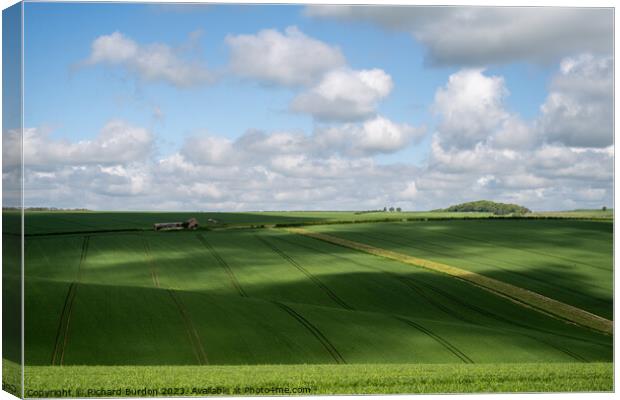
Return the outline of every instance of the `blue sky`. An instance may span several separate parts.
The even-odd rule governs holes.
[[[223,39],[229,34],[251,34],[266,28],[283,30],[289,26],[296,26],[307,35],[340,47],[352,68],[379,68],[389,71],[396,84],[395,92],[379,106],[380,112],[399,121],[431,125],[434,119],[428,112],[436,87],[443,83],[451,68],[431,69],[423,65],[423,49],[402,32],[383,32],[375,27],[319,21],[303,16],[301,6],[196,6],[187,11],[171,11],[175,6],[98,4],[63,4],[27,3],[25,83],[28,98],[25,119],[27,126],[51,125],[59,138],[78,139],[94,135],[108,119],[120,117],[145,126],[154,125],[163,139],[178,146],[185,135],[204,129],[230,137],[237,137],[250,128],[270,130],[312,129],[313,121],[309,116],[293,114],[287,111],[287,104],[294,95],[294,91],[229,77],[212,86],[180,90],[164,83],[150,85],[125,78],[123,73],[102,67],[80,68],[75,65],[89,56],[91,42],[98,36],[118,31],[142,44],[161,42],[179,46],[187,43],[192,32],[203,31],[199,40],[200,54],[211,68],[225,68],[228,52]],[[152,107],[160,107],[165,112],[165,121],[153,124]],[[544,96],[544,89],[537,94],[541,101]],[[165,153],[175,149],[161,149]]]
[[[55,3],[25,3],[25,128],[31,129],[32,156],[30,184],[32,205],[103,208],[326,209],[372,208],[389,202],[410,209],[434,208],[481,197],[522,203],[534,209],[611,205],[612,124],[608,109],[611,103],[611,11],[553,9],[530,16],[527,10],[501,9],[330,8],[277,5],[184,5]],[[191,203],[159,194],[176,180],[186,193],[198,193]],[[260,66],[262,53],[273,50],[277,61],[272,71]],[[595,166],[609,173],[592,177],[570,168]],[[131,154],[107,155],[109,139],[121,148],[137,150]],[[573,44],[557,44],[557,35],[574,35]],[[590,20],[597,28],[576,28],[573,22]],[[166,67],[191,68],[182,78]],[[321,48],[326,60],[303,56]],[[584,118],[593,118],[593,131],[582,128]],[[143,58],[164,57],[164,67]],[[79,178],[98,183],[100,187],[79,184]],[[258,190],[240,193],[243,183]],[[121,54],[122,46],[132,49],[130,57]],[[261,140],[249,136],[256,130],[263,133]],[[289,188],[301,187],[297,200]],[[590,86],[602,92],[588,96]],[[259,53],[243,58],[256,47]],[[205,80],[191,77],[204,72]],[[567,170],[557,177],[551,171]],[[284,56],[275,47],[285,46]],[[226,173],[237,170],[234,179]]]

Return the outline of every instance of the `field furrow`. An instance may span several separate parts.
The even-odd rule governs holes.
[[[51,359],[51,365],[63,365],[65,353],[68,344],[69,332],[72,314],[79,284],[82,276],[82,269],[86,259],[90,237],[86,235],[83,239],[79,262],[77,272],[77,278],[75,282],[71,282],[60,317],[56,337],[54,348]]]
[[[474,363],[472,359],[470,358],[456,347],[446,340],[420,324],[403,317],[397,317],[397,319],[411,326],[427,335],[432,338],[460,359],[465,363]]]
[[[529,306],[575,323],[610,334],[613,330],[613,323],[609,320],[590,313],[586,311],[516,286],[451,266],[379,248],[329,235],[313,232],[299,228],[288,228],[289,231],[332,243],[373,254],[440,272],[465,280]]]
[[[205,368],[246,365],[385,365],[389,364],[480,365],[491,363],[576,363],[611,362],[613,352],[612,336],[554,317],[525,304],[518,296],[540,288],[542,296],[559,302],[571,294],[572,306],[588,311],[610,309],[611,287],[606,282],[611,259],[608,254],[609,228],[587,223],[496,221],[457,221],[331,225],[307,227],[312,234],[329,235],[329,242],[283,229],[214,229],[195,232],[108,232],[27,237],[26,274],[26,365],[101,366],[169,366],[196,365]],[[509,242],[499,235],[495,242],[491,232],[500,230],[506,237],[514,227],[515,235],[543,233],[551,254],[578,261],[573,264],[554,256],[544,257],[544,246],[531,240]],[[480,286],[497,281],[507,284],[501,290],[516,288],[516,299]],[[131,223],[167,220],[172,216],[133,216]],[[580,248],[565,244],[571,233],[584,231]],[[123,217],[117,217],[106,228],[120,227]],[[91,214],[84,224],[94,224],[97,216]],[[471,276],[491,279],[472,283]],[[74,224],[65,224],[65,234]],[[514,250],[520,246],[533,252]]]
[[[204,365],[209,364],[207,356],[198,333],[186,308],[180,298],[175,293],[173,290],[168,289],[167,291],[178,309],[183,319],[188,337],[199,365]]]
[[[211,254],[217,261],[227,274],[233,287],[236,289],[240,296],[247,297],[246,291],[242,288],[233,271],[229,265],[209,243],[202,234],[198,234],[197,237],[202,244]]]
[[[273,302],[278,306],[304,326],[323,346],[326,350],[333,358],[336,363],[341,364],[346,364],[346,362],[342,356],[330,341],[315,326],[292,308],[282,303]]]
[[[150,246],[147,238],[143,238],[145,256],[149,265],[152,279],[153,281],[153,285],[158,288],[160,287],[159,277],[157,272],[157,268],[152,256]]]
[[[284,259],[291,265],[293,266],[305,275],[331,298],[335,302],[342,307],[349,310],[353,310],[353,308],[346,303],[340,298],[327,286],[319,279],[312,274],[302,266],[294,259],[280,249],[272,243],[265,239],[258,236],[255,237],[264,244],[275,253],[282,257]]]

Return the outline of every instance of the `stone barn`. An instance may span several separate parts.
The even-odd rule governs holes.
[[[155,223],[153,227],[155,231],[166,230],[179,230],[188,229],[193,230],[197,229],[199,225],[197,219],[191,218],[184,222],[177,222]]]

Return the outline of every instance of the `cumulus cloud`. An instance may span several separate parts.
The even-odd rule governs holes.
[[[527,120],[507,108],[506,99],[510,94],[503,77],[490,74],[481,68],[465,68],[453,73],[436,92],[432,108],[437,120],[426,159],[419,167],[406,162],[379,163],[374,156],[397,152],[419,142],[426,133],[424,128],[396,122],[375,114],[376,102],[390,93],[392,79],[380,70],[357,71],[342,66],[326,71],[303,90],[296,100],[310,94],[320,97],[333,108],[348,101],[348,115],[340,117],[328,114],[327,109],[307,107],[304,111],[327,123],[316,125],[313,132],[249,130],[236,139],[204,132],[187,138],[178,151],[158,157],[153,148],[154,138],[150,131],[119,120],[109,121],[94,138],[78,141],[60,140],[39,127],[24,130],[26,169],[26,196],[28,204],[115,209],[261,210],[286,209],[374,209],[392,206],[406,209],[432,209],[483,198],[522,204],[534,210],[548,209],[595,208],[612,205],[614,150],[612,144],[612,58],[587,54],[564,59],[551,82],[549,95],[542,106],[539,117]],[[8,131],[2,138],[6,149],[18,146],[20,133]],[[19,156],[3,149],[4,165],[19,165]],[[131,58],[131,46],[127,45],[117,59]],[[16,171],[9,168],[2,172],[4,179]]]
[[[441,133],[441,138],[448,147],[470,147],[487,138],[490,134],[501,122],[507,115],[503,107],[503,98],[508,93],[503,78],[496,76],[489,77],[484,75],[481,69],[466,69],[450,75],[448,82],[444,87],[438,89],[435,95],[434,108],[435,112],[441,116],[441,121],[438,129]]]
[[[447,148],[464,149],[471,148],[482,142],[491,141],[497,148],[518,149],[526,148],[534,144],[537,139],[532,128],[517,115],[505,110],[504,99],[509,93],[501,76],[486,76],[483,69],[464,69],[450,75],[446,85],[438,89],[435,95],[433,109],[440,119],[438,126],[438,137],[442,146]]]
[[[406,124],[399,124],[379,116],[359,124],[347,124],[319,129],[315,136],[316,143],[321,151],[332,149],[349,156],[365,156],[377,154],[393,153],[406,147],[423,137],[426,131],[423,127],[416,127]]]
[[[298,95],[291,104],[291,109],[296,112],[307,113],[319,120],[336,121],[346,121],[363,119],[374,115],[378,102],[391,92],[393,85],[391,77],[382,70],[378,69],[366,70],[354,70],[343,68],[328,72],[317,85]]]
[[[112,164],[144,160],[152,153],[154,144],[154,135],[144,128],[134,126],[122,120],[112,120],[105,125],[96,137],[90,140],[82,140],[75,142],[53,139],[46,130],[38,128],[28,128],[23,130],[23,159],[24,165],[31,166],[50,167],[61,165]],[[19,164],[19,153],[15,154],[3,154],[6,161],[12,165]],[[21,140],[21,131],[8,131],[11,143]]]
[[[204,64],[185,60],[179,56],[179,51],[165,44],[157,43],[146,45],[141,45],[119,32],[113,32],[112,34],[99,36],[91,43],[91,55],[84,61],[83,65],[94,65],[99,64],[122,67],[139,78],[146,81],[163,81],[179,87],[189,87],[213,82],[214,75],[208,70]]]
[[[284,33],[269,28],[252,35],[229,35],[226,39],[230,52],[230,70],[237,75],[267,84],[304,88],[290,103],[289,108],[292,112],[308,114],[318,121],[339,122],[361,121],[375,116],[378,103],[389,95],[393,87],[392,77],[380,69],[365,69],[355,70],[347,66],[346,60],[340,49],[306,35],[294,26],[285,29]]]
[[[335,154],[351,158],[367,157],[378,154],[393,153],[402,149],[422,138],[426,131],[423,127],[416,127],[406,124],[396,123],[384,117],[379,116],[361,123],[352,123],[319,127],[310,136],[300,132],[265,132],[257,130],[249,130],[235,140],[220,136],[205,134],[191,137],[187,139],[180,152],[183,159],[197,165],[225,165],[246,164],[263,160],[271,160],[272,165],[293,169],[296,164],[310,157],[324,158]]]
[[[573,117],[586,117],[587,113],[568,115],[560,112],[550,113],[549,97],[542,108],[540,117],[530,121],[523,120],[518,114],[509,111],[503,101],[509,93],[501,76],[489,76],[481,69],[464,69],[451,75],[445,85],[437,90],[433,108],[439,119],[432,141],[428,161],[422,173],[415,179],[418,201],[429,199],[449,199],[442,206],[457,202],[487,198],[523,204],[534,209],[550,209],[582,207],[599,207],[603,204],[611,204],[613,189],[613,150],[611,139],[599,142],[601,147],[593,146],[597,138],[592,132],[575,132]],[[581,98],[582,102],[576,110],[596,104],[601,107],[611,107],[612,98],[607,96],[611,83],[605,70],[607,66],[606,58],[584,56],[564,60],[557,76],[553,79],[551,97],[555,91]],[[545,125],[551,114],[562,128],[561,140],[557,139],[556,128]],[[593,99],[601,99],[593,102],[587,98],[588,93]],[[592,121],[592,128],[600,126]]]
[[[571,148],[560,145],[545,145],[534,150],[520,151],[495,149],[488,144],[479,144],[475,148],[457,151],[444,149],[435,141],[427,165],[418,168],[406,163],[380,164],[363,152],[355,156],[337,151],[326,152],[310,151],[303,147],[318,142],[319,134],[303,135],[292,133],[264,133],[253,131],[223,146],[224,150],[235,162],[225,163],[218,152],[188,155],[181,151],[161,157],[152,156],[141,160],[117,159],[115,163],[88,163],[80,158],[56,164],[26,166],[25,187],[27,205],[49,205],[106,209],[264,210],[283,209],[375,209],[387,206],[401,207],[406,210],[444,207],[454,202],[486,198],[520,203],[535,209],[594,207],[611,204],[613,149]],[[198,137],[189,138],[184,150],[194,146]],[[219,143],[205,134],[205,143]],[[67,144],[72,148],[78,146],[76,142]],[[43,154],[39,148],[32,153]]]
[[[552,81],[550,92],[545,102],[541,107],[541,115],[539,119],[539,128],[548,141],[560,143],[570,146],[583,147],[606,147],[613,143],[613,57],[596,57],[590,54],[584,54],[579,56],[566,58],[561,62],[559,71]]]
[[[268,84],[276,84],[290,86],[309,85],[317,81],[322,75],[328,71],[345,65],[345,59],[341,52],[338,48],[307,36],[297,28],[292,26],[287,28],[284,33],[271,29],[262,30],[254,35],[230,35],[226,37],[226,42],[230,50],[230,67],[232,71],[241,76],[258,80]]]
[[[418,192],[417,187],[415,181],[410,181],[407,185],[404,190],[400,193],[400,198],[406,200],[414,200],[418,197]]]
[[[181,152],[188,160],[200,164],[213,164],[218,165],[231,163],[235,161],[232,141],[228,138],[216,136],[206,136],[198,137],[194,136],[189,138],[182,147]]]
[[[572,54],[583,52],[611,54],[613,41],[613,12],[612,8],[506,7],[438,7],[368,6],[329,6],[315,5],[306,8],[305,14],[312,17],[371,22],[386,28],[409,32],[428,49],[428,61],[433,64],[478,66],[527,60],[535,62],[551,62]]]

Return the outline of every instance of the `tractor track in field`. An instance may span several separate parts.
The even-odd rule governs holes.
[[[51,361],[51,365],[62,365],[64,361],[65,352],[68,342],[70,323],[78,288],[82,275],[82,266],[86,259],[90,240],[90,236],[84,236],[81,249],[80,260],[78,266],[76,281],[71,282],[64,301],[55,338],[54,348],[52,354]]]
[[[183,321],[186,334],[195,357],[200,365],[208,365],[209,363],[207,355],[197,330],[195,327],[188,311],[184,304],[173,289],[167,288],[166,290],[177,308]],[[153,284],[156,288],[161,288],[160,282],[157,272],[157,265],[152,255],[149,243],[146,237],[142,237],[143,241],[145,256],[148,261]]]
[[[145,257],[146,257],[148,262],[151,275],[153,283],[155,287],[160,288],[159,277],[158,277],[156,264],[152,256],[148,240],[144,237],[142,237],[143,241]]]
[[[475,362],[447,340],[436,334],[427,328],[407,318],[399,316],[395,316],[394,318],[411,326],[422,332],[433,339],[465,363],[472,364]]]
[[[506,324],[540,332],[540,333],[566,337],[573,340],[581,340],[576,338],[539,329],[504,318],[494,313],[464,302],[459,300],[457,297],[426,283],[418,282],[414,283],[412,279],[403,277],[403,283],[410,287],[419,294],[422,290],[418,287],[414,289],[413,288],[419,284],[447,299],[452,301],[467,309],[478,313],[488,318],[493,319]],[[551,347],[579,361],[583,362],[587,360],[581,356],[562,346],[560,346],[549,341],[520,331],[509,331],[539,342]],[[461,316],[451,311],[454,317],[467,323],[494,329],[505,330],[505,328],[494,327],[486,323],[481,323],[472,319]],[[439,308],[438,302],[432,301],[433,305]],[[595,342],[585,341],[591,344],[599,344]],[[426,296],[427,301],[431,302],[430,297]]]
[[[327,286],[318,278],[311,273],[302,266],[295,260],[287,254],[272,243],[263,238],[258,235],[254,235],[256,239],[261,242],[301,272],[307,277],[316,285],[326,293],[331,299],[342,307],[348,310],[355,310],[341,299]]]
[[[293,241],[282,238],[279,239],[293,245],[332,256],[365,268],[377,271],[385,274],[399,281],[433,306],[456,319],[466,323],[481,326],[489,327],[493,329],[505,330],[505,328],[489,326],[488,324],[481,323],[472,319],[464,317],[450,308],[433,299],[432,296],[425,294],[418,284],[419,284],[452,301],[458,301],[459,305],[489,318],[497,320],[503,323],[528,329],[535,329],[515,322],[474,306],[469,306],[458,299],[454,296],[447,297],[443,292],[441,293],[429,284],[416,281],[400,274],[382,270],[332,253]],[[521,332],[513,332],[535,341],[542,343],[570,356],[574,359],[581,362],[588,361],[579,355],[563,347],[546,340]],[[539,329],[536,329],[542,333],[550,333]],[[586,341],[595,345],[597,343]]]
[[[572,295],[576,294],[589,300],[604,305],[608,304],[605,301],[591,297],[580,292],[576,292],[574,288],[570,288],[556,283],[549,283],[549,281],[531,276],[515,270],[504,268],[493,263],[493,261],[483,256],[475,255],[475,256],[488,261],[477,261],[478,264],[498,269],[507,273],[516,275],[529,280],[542,284],[556,288]],[[378,240],[389,243],[402,246],[408,246],[414,248],[421,249],[408,242],[402,242],[394,239],[392,234],[384,234],[391,238],[380,237],[365,233],[356,232],[356,236],[365,237],[374,240]],[[450,249],[451,247],[424,240],[415,239],[415,241],[442,248]],[[422,250],[442,256],[447,257],[451,257],[451,255],[427,248]],[[503,261],[503,263],[517,267],[522,267],[522,265],[508,261]],[[548,273],[544,274],[554,278],[563,278],[556,274]],[[587,284],[591,287],[601,289],[601,287],[593,284]]]
[[[245,291],[240,284],[235,275],[234,272],[230,266],[219,254],[204,237],[202,234],[197,234],[196,236],[203,245],[217,261],[220,266],[224,269],[228,276],[231,283],[236,289],[240,296],[245,297],[249,297]]]
[[[319,329],[304,317],[296,311],[290,307],[282,303],[273,301],[275,302],[272,302],[296,320],[308,330],[323,346],[336,362],[338,364],[346,364],[345,360],[336,348]]]
[[[488,261],[477,261],[478,264],[499,269],[505,272],[516,275],[529,280],[547,285],[575,294],[574,288],[564,286],[556,283],[550,284],[548,280],[540,279],[524,273],[501,267],[495,264],[493,260],[483,256],[474,254],[474,256]],[[374,240],[379,240],[385,242],[402,246],[408,246],[417,249],[410,241],[406,239],[406,242],[395,240],[394,234],[387,233],[383,234],[391,238],[375,236],[367,233],[355,232],[356,235]],[[415,239],[416,242],[423,243],[427,245],[443,248],[449,250],[454,250],[449,246],[431,242],[427,240]],[[440,251],[426,248],[421,250],[441,256],[447,257],[451,257],[451,255]],[[522,267],[522,265],[508,261],[502,261],[503,263],[517,267]],[[605,304],[597,299],[593,299],[581,293],[577,292],[580,296]],[[561,278],[561,275],[546,273],[544,274],[554,278]],[[589,284],[589,286],[600,289],[600,286]]]
[[[395,273],[383,270],[336,255],[329,253],[317,248],[281,238],[281,240],[293,245],[330,255],[362,267],[380,272],[400,281],[403,284],[415,292],[419,296],[433,306],[456,319],[470,324],[489,327],[488,325],[462,316],[450,308],[431,298],[432,297],[425,294],[418,284],[420,284],[431,290],[435,290],[432,286],[427,284],[423,284],[405,276]],[[588,361],[579,355],[565,348],[552,343],[543,339],[520,332],[514,332],[532,340],[537,341],[553,348],[579,361]],[[492,313],[474,306],[469,306],[459,300],[459,305],[488,317],[495,319],[501,322],[530,329],[530,327],[516,323],[508,319],[503,318]],[[470,360],[464,362],[474,362],[453,346],[449,344],[459,353],[453,353],[463,360],[462,356]],[[448,342],[435,333],[434,335],[441,339],[434,338],[444,345],[443,341]],[[445,297],[447,296],[436,289],[435,292]],[[458,300],[453,296],[447,298],[453,301]],[[402,321],[406,318],[396,317],[398,319]],[[450,351],[453,351],[452,347],[448,347]],[[498,329],[495,326],[490,328]],[[407,320],[409,325],[413,325]],[[415,326],[417,330],[420,327]],[[505,328],[499,328],[501,331]],[[544,333],[544,331],[538,330]]]
[[[399,281],[408,287],[433,306],[453,317],[464,322],[471,323],[471,321],[462,318],[459,314],[435,301],[429,296],[425,294],[406,277],[399,274],[379,269],[366,264],[355,261],[348,258],[331,253],[325,251],[317,248],[292,241],[282,238],[278,239],[292,245],[300,247],[331,256],[361,267],[367,269],[379,272]]]
[[[209,363],[207,355],[197,330],[184,304],[174,290],[170,289],[166,289],[179,311],[185,326],[185,330],[191,345],[194,354],[197,360],[200,365],[208,365]]]
[[[463,236],[441,232],[436,233],[443,235],[485,244],[487,247],[505,249],[545,256],[558,259],[572,263],[582,264],[594,268],[609,271],[610,270],[567,258],[533,250],[520,249],[504,245],[496,244],[492,242],[479,239],[475,239]],[[498,268],[535,281],[548,284],[548,282],[517,271],[505,269],[494,264],[481,263],[481,264]],[[415,241],[426,243],[430,245],[450,250],[449,246],[443,245],[430,241],[416,238]],[[553,284],[552,286],[574,293],[574,289],[558,284]],[[504,264],[517,267],[522,267],[522,264],[503,259]],[[561,278],[564,277],[560,274],[545,272],[544,275],[555,278]],[[489,262],[494,263],[495,260],[474,253],[473,255]],[[410,243],[397,242],[392,237],[392,241],[381,238],[384,240],[396,244],[412,246]],[[587,286],[599,289],[605,289],[600,286],[588,282]],[[435,250],[425,250],[441,255],[447,255]],[[606,302],[596,299],[592,299],[603,304]],[[389,234],[385,236],[393,237],[395,233]],[[586,294],[578,293],[581,295],[589,298]],[[363,234],[369,237],[374,237],[368,234]],[[376,237],[374,239],[380,239]]]
[[[423,298],[430,304],[459,320],[467,323],[505,331],[513,332],[548,345],[580,361],[585,361],[582,357],[574,353],[567,349],[540,338],[529,335],[523,332],[510,330],[504,327],[497,327],[468,318],[462,316],[454,311],[449,307],[443,305],[428,295],[424,294],[420,286],[422,286],[455,303],[462,307],[478,313],[487,318],[499,321],[505,324],[539,332],[544,334],[558,336],[572,340],[610,348],[613,346],[602,343],[592,341],[581,338],[563,334],[520,323],[504,317],[492,312],[463,301],[459,298],[426,282],[415,280],[405,275],[380,269],[370,265],[353,260],[347,257],[325,251],[319,248],[283,238],[279,239],[293,245],[341,259],[356,265],[388,275],[404,284]]]
[[[523,307],[529,308],[561,320],[610,335],[613,333],[613,321],[607,319],[582,309],[540,294],[530,290],[483,275],[446,264],[393,251],[327,234],[314,232],[301,228],[286,228],[286,231],[299,234],[378,256],[411,265],[442,273],[486,290],[499,296],[507,299]]]

